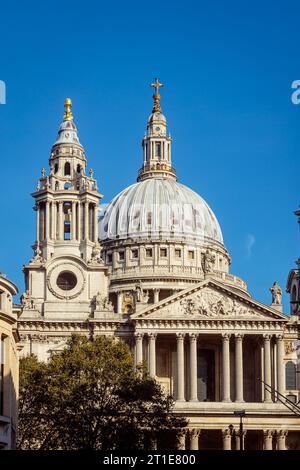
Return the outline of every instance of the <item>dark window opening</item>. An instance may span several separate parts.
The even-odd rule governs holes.
[[[81,166],[79,163],[77,166],[76,172],[79,174],[81,173]]]
[[[120,251],[122,252],[119,252],[119,260],[122,261],[124,260],[125,256],[125,255],[124,251]]]
[[[289,361],[286,365],[286,389],[289,390],[295,390],[296,388],[296,366],[293,362]]]
[[[147,248],[146,251],[146,257],[150,258],[154,255],[153,254],[152,248]]]
[[[71,175],[71,166],[69,162],[66,162],[65,164],[64,171],[64,175],[67,176]]]
[[[112,254],[108,254],[107,257],[107,261],[108,263],[112,263]]]
[[[71,234],[71,230],[70,223],[69,221],[65,221],[64,224],[64,240],[70,240]]]
[[[72,273],[68,271],[63,271],[65,272],[60,273],[57,279],[57,284],[60,289],[67,291],[72,290],[77,284],[77,280],[76,276]]]
[[[58,171],[58,167],[59,169],[58,163],[55,163],[54,170],[55,175]]]
[[[156,143],[155,146],[155,156],[158,158],[162,157],[161,156],[161,143]]]

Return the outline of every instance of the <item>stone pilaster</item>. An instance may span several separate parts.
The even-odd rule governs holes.
[[[280,394],[284,394],[285,388],[285,379],[284,358],[284,344],[283,337],[282,335],[278,335],[276,339],[277,349],[277,389]]]
[[[122,313],[122,303],[123,295],[121,291],[120,291],[118,292],[117,293],[117,313]]]

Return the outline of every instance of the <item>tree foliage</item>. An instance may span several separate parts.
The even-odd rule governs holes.
[[[52,356],[48,363],[41,363],[32,355],[21,359],[20,364],[19,436],[19,449],[39,449],[52,450],[56,449],[73,450],[77,449],[116,450],[150,449],[156,439],[161,447],[168,446],[166,436],[172,436],[173,446],[186,422],[183,418],[177,417],[172,413],[173,403],[172,397],[166,396],[158,383],[147,375],[144,368],[136,372],[130,351],[124,343],[105,336],[98,337],[92,341],[80,336],[73,336],[64,350]]]

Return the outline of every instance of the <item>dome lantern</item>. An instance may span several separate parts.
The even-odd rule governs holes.
[[[139,172],[137,181],[141,181],[152,177],[161,176],[165,178],[171,178],[176,181],[176,173],[174,168],[172,168],[171,153],[171,137],[167,135],[167,124],[166,117],[163,115],[160,103],[161,97],[159,93],[159,88],[163,86],[159,81],[157,77],[154,82],[150,86],[155,88],[155,92],[153,96],[154,103],[151,115],[149,117],[147,125],[147,132],[142,142],[143,150],[143,165]]]

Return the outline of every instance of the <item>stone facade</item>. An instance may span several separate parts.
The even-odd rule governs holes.
[[[143,140],[143,164],[138,174],[137,183],[119,194],[101,216],[99,242],[97,221],[100,196],[92,169],[86,176],[86,160],[71,113],[70,100],[66,101],[66,112],[50,156],[49,176],[44,169],[34,196],[37,216],[34,256],[24,268],[26,287],[21,303],[16,309],[19,316],[18,325],[25,353],[34,352],[44,361],[54,352],[63,348],[69,336],[74,332],[90,336],[107,335],[120,337],[130,345],[137,365],[145,361],[150,373],[175,400],[175,413],[188,417],[188,427],[181,440],[181,448],[198,449],[238,449],[241,444],[247,449],[271,449],[300,448],[300,418],[296,418],[291,405],[289,409],[282,403],[287,395],[292,403],[299,401],[299,387],[296,380],[297,346],[299,335],[299,319],[297,315],[287,316],[282,311],[280,287],[275,283],[271,289],[273,303],[266,305],[252,298],[244,281],[229,272],[230,256],[224,244],[221,229],[215,216],[204,200],[190,189],[178,183],[171,159],[171,139],[167,132],[166,119],[160,107],[159,84],[156,80],[153,110],[148,120],[146,135]],[[239,435],[239,417],[233,413],[241,409],[245,412],[243,434]]]
[[[19,335],[17,331],[17,318],[13,311],[13,305],[12,301],[13,297],[17,292],[17,288],[4,274],[0,273],[0,448],[5,450],[14,449],[16,444],[17,424],[18,392],[18,364],[19,360],[18,356],[19,352],[18,349]]]

